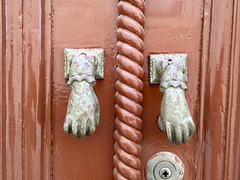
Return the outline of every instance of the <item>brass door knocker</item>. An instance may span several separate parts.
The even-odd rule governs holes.
[[[185,92],[187,89],[186,83],[187,81],[187,54],[161,54],[159,55],[151,55],[150,58],[150,79],[153,85],[154,84],[160,83],[160,91],[164,94],[161,105],[160,114],[157,122],[159,129],[166,133],[170,143],[175,143],[179,145],[187,142],[189,137],[193,134],[195,130],[195,126],[192,118],[190,112],[185,96]]]
[[[63,128],[67,134],[72,133],[75,138],[83,139],[87,134],[87,136],[91,135],[95,131],[96,127],[99,123],[100,113],[100,108],[98,100],[93,89],[96,83],[95,77],[97,76],[99,79],[103,79],[103,66],[102,57],[103,50],[85,50],[65,49],[65,78],[68,79],[67,85],[71,88],[71,92],[68,104],[67,112]],[[100,59],[97,55],[98,51],[100,54]]]

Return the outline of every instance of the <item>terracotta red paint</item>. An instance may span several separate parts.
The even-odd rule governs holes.
[[[146,0],[146,10],[140,3],[134,10],[129,6],[125,6],[117,1],[107,0],[103,1],[95,0],[49,0],[33,2],[26,0],[21,1],[13,0],[0,3],[1,18],[0,39],[1,45],[0,98],[0,179],[97,179],[101,180],[113,179],[112,173],[114,166],[113,162],[114,150],[127,165],[116,159],[122,167],[131,166],[133,169],[126,169],[124,173],[134,174],[134,169],[140,169],[142,179],[144,179],[145,165],[148,159],[158,151],[169,151],[179,155],[185,166],[185,172],[184,179],[215,180],[221,179],[236,180],[240,179],[239,164],[240,151],[239,140],[240,136],[239,113],[239,64],[240,4],[239,0],[208,0],[204,1],[194,0]],[[93,136],[87,137],[83,142],[65,134],[62,129],[70,91],[65,82],[63,72],[63,48],[104,48],[106,53],[105,70],[105,79],[97,81],[95,88],[101,107],[101,115],[100,124]],[[165,134],[159,131],[156,123],[160,110],[161,94],[158,86],[149,86],[148,59],[149,54],[164,53],[179,53],[188,52],[188,89],[186,96],[197,129],[195,134],[186,145],[177,146],[168,142]],[[116,77],[114,73],[117,63],[124,71],[118,72],[118,76],[125,76],[129,69],[134,75],[129,77],[134,87],[123,90],[123,84],[116,84],[120,94],[124,95],[131,94],[131,100],[140,103],[143,99],[142,108],[124,104],[139,116],[142,112],[143,125],[140,118],[117,106],[114,113],[115,102],[114,98]],[[143,141],[135,150],[137,156],[141,153],[140,159],[130,156],[122,151],[114,143],[114,123],[116,115],[127,124],[136,130],[128,129],[133,140],[137,142]],[[118,30],[119,40],[127,38],[128,44],[143,52],[143,45],[136,37],[145,38],[145,48],[143,57],[138,55],[136,50],[127,58],[136,58],[137,63],[131,62],[120,56],[115,59],[117,52],[117,23],[122,29],[125,25],[130,29],[137,25],[126,16],[130,17],[145,25],[145,33],[142,27],[133,32],[138,36]],[[125,53],[129,46],[119,48],[118,42],[118,49]],[[142,78],[143,82],[132,80],[135,76]],[[116,120],[116,126],[121,129],[123,124]],[[134,88],[144,92],[134,94]],[[144,17],[139,8],[145,11],[146,20]],[[118,10],[124,16],[118,17]],[[127,161],[131,158],[135,158],[133,162]],[[142,128],[142,136],[138,133]],[[133,42],[129,37],[135,38]],[[132,0],[130,2],[142,2]],[[117,138],[121,136],[115,134]]]
[[[116,24],[117,10],[117,2],[111,0],[103,1],[93,1],[86,0],[82,1],[56,1],[54,4],[54,48],[53,81],[53,131],[54,145],[53,149],[54,153],[53,160],[53,177],[56,179],[67,179],[71,177],[71,179],[112,179],[112,174],[113,164],[112,160],[113,156],[113,148],[114,138],[113,140],[115,112],[114,111],[114,96],[115,90],[114,86],[115,80],[114,72],[116,51],[115,47],[116,43],[116,38],[115,33],[117,28]],[[66,85],[63,74],[64,71],[63,66],[64,65],[63,52],[63,48],[97,48],[103,48],[105,51],[105,76],[104,80],[98,80],[94,90],[100,103],[100,123],[92,136],[88,137],[81,141],[65,134],[62,128],[67,106],[70,90]]]
[[[118,52],[116,59],[119,60],[117,64],[116,73],[117,77],[116,88],[117,91],[115,95],[116,105],[116,112],[119,109],[123,109],[126,111],[140,119],[143,109],[141,105],[143,99],[142,94],[143,84],[141,80],[142,76],[136,76],[137,72],[133,71],[135,66],[123,69],[125,62],[131,65],[137,64],[141,72],[144,57],[143,56],[144,45],[143,38],[138,37],[140,28],[143,32],[144,20],[139,22],[137,21],[144,19],[144,14],[145,4],[144,0],[139,1],[120,1],[118,6],[120,14],[118,19],[121,18],[124,23],[118,22],[117,38],[118,40],[116,47]],[[140,129],[142,126],[140,121],[139,127],[130,126],[131,118],[125,116],[126,119],[122,119],[117,116],[115,122],[115,127],[116,129],[114,134],[115,140],[115,154],[113,160],[114,166],[113,175],[114,179],[124,179],[141,180],[141,148],[140,144],[142,139],[142,135]],[[131,11],[131,15],[124,15],[130,13],[128,12]],[[128,25],[127,21],[132,22]],[[126,153],[117,153],[121,151]],[[128,89],[131,88],[131,93]],[[140,7],[138,3],[142,5]],[[119,116],[123,118],[123,115]],[[134,165],[138,163],[138,166]]]

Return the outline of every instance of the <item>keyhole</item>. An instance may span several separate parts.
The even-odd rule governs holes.
[[[168,177],[169,173],[165,170],[163,174],[165,177]]]
[[[171,170],[167,167],[163,167],[159,172],[160,177],[163,179],[169,179],[171,176]]]

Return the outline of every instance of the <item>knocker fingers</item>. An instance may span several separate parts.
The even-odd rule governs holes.
[[[96,125],[94,115],[93,117],[84,119],[79,119],[71,121],[69,121],[69,118],[66,118],[63,128],[65,132],[65,133],[70,134],[72,131],[73,136],[78,139],[84,139],[85,136],[89,136],[95,132],[97,124]]]
[[[89,136],[94,133],[95,129],[96,129],[95,118],[91,118],[93,119],[88,119],[87,124],[86,135]]]
[[[181,127],[175,127],[174,129],[175,139],[175,143],[178,145],[182,144],[182,134]]]
[[[189,129],[187,125],[183,125],[182,129],[183,137],[183,143],[186,143],[188,140],[190,135],[189,134]]]
[[[173,134],[171,125],[168,123],[167,122],[166,129],[167,137],[170,143],[173,143]]]
[[[74,137],[78,139],[82,139],[82,137],[80,131],[81,122],[79,121],[74,121],[72,124],[72,133]]]
[[[88,136],[92,134],[94,133],[92,132],[94,132],[96,128],[95,127],[94,118],[91,119],[87,118],[85,119],[80,119],[73,123],[72,128],[72,132],[74,137],[78,139],[84,139],[86,135]]]
[[[70,134],[72,131],[72,121],[69,116],[67,116],[64,123],[63,127],[64,131],[66,134]]]
[[[189,132],[189,136],[193,135],[195,131],[195,126],[193,122],[192,121],[188,123]],[[190,118],[191,118],[191,117],[190,116]]]

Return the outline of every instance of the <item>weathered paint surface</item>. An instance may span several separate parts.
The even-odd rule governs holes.
[[[3,0],[0,5],[1,17],[0,39],[1,43],[0,82],[1,95],[0,100],[0,179],[113,179],[112,172],[113,168],[114,140],[113,136],[115,115],[114,111],[115,77],[116,36],[118,11],[117,7],[118,1],[108,0],[103,1],[95,0],[48,0],[35,2],[27,0],[20,1],[14,0],[9,1]],[[239,96],[240,71],[239,66],[240,2],[236,0],[146,0],[145,48],[144,53],[143,95],[142,138],[141,172],[144,180],[144,168],[149,158],[154,154],[160,151],[169,151],[178,155],[185,165],[184,179],[220,180],[218,179],[235,180],[240,179],[239,164],[240,151]],[[93,135],[80,141],[68,136],[63,132],[62,128],[67,108],[67,104],[70,92],[63,77],[64,73],[64,61],[63,52],[64,48],[104,48],[106,53],[105,70],[105,80],[99,80],[94,89],[101,105],[100,124]],[[188,90],[185,95],[196,127],[196,133],[190,138],[188,143],[178,146],[169,143],[164,133],[160,132],[157,126],[157,119],[162,96],[156,85],[149,85],[148,64],[148,55],[161,53],[188,53]]]
[[[118,41],[116,45],[117,52],[116,61],[117,66],[115,72],[117,79],[115,84],[116,90],[115,98],[116,102],[115,108],[116,112],[114,139],[115,138],[113,164],[114,164],[113,177],[115,179],[122,179],[139,180],[143,178],[141,171],[141,152],[142,150],[141,145],[142,135],[141,131],[142,127],[142,121],[141,117],[143,112],[143,109],[141,105],[143,100],[143,84],[142,80],[144,59],[143,55],[144,47],[144,39],[145,33],[144,29],[145,21],[145,15],[146,5],[144,0],[134,1],[130,0],[128,1],[122,0],[124,1],[119,1],[118,6],[119,15],[116,20],[118,27],[116,35]]]
[[[103,1],[88,0],[80,1],[76,0],[66,1],[53,1],[54,16],[53,19],[54,52],[53,67],[53,177],[56,179],[77,179],[81,178],[92,179],[112,179],[112,173],[113,165],[112,161],[113,153],[113,148],[114,116],[114,99],[115,87],[114,89],[115,78],[114,74],[116,49],[115,48],[116,42],[115,31],[116,33],[117,2],[111,0]],[[105,50],[105,76],[104,80],[98,80],[94,90],[99,101],[100,105],[100,123],[92,136],[86,137],[82,142],[65,134],[62,129],[63,124],[67,108],[67,104],[70,93],[70,89],[66,86],[66,82],[63,77],[64,69],[64,61],[63,52],[64,48],[100,48]]]

